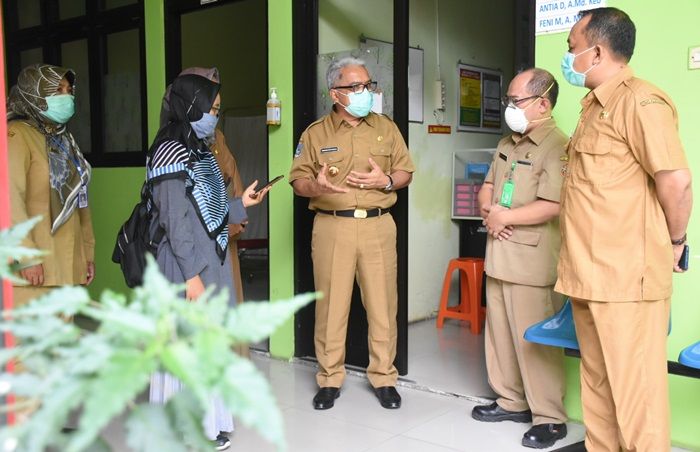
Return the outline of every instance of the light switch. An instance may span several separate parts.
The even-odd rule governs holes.
[[[697,47],[691,47],[689,50],[689,63],[688,68],[691,69],[700,69],[700,46],[695,46]]]

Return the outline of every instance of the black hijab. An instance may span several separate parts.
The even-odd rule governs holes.
[[[176,76],[171,86],[169,100],[169,108],[162,125],[149,152],[149,156],[164,141],[178,141],[190,149],[196,149],[200,151],[208,150],[205,142],[197,137],[191,127],[190,123],[200,120],[205,113],[209,113],[220,90],[220,84],[214,82],[203,76],[191,74]]]

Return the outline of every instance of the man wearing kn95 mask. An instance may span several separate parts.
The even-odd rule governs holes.
[[[567,434],[566,425],[567,416],[563,404],[565,389],[562,349],[526,342],[523,337],[526,328],[551,316],[562,306],[563,298],[552,290],[557,277],[556,267],[561,238],[559,232],[560,189],[567,163],[566,154],[567,137],[557,126],[551,114],[558,96],[558,85],[551,73],[533,67],[514,76],[503,101],[506,122],[514,132],[499,141],[492,164],[477,198],[488,234],[485,262],[487,307],[485,338],[485,350],[489,383],[499,397],[493,404],[474,407],[472,418],[485,422],[509,421],[533,424],[520,441],[524,447],[548,448]]]

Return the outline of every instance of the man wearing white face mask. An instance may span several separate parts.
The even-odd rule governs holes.
[[[313,400],[314,408],[320,410],[332,408],[345,378],[344,362],[347,324],[354,281],[356,277],[367,314],[370,356],[367,374],[381,405],[388,409],[398,409],[402,400],[395,388],[398,373],[393,364],[396,353],[397,277],[396,226],[389,210],[398,198],[395,191],[411,183],[414,167],[404,140],[396,125],[388,117],[371,112],[373,93],[377,87],[361,60],[346,58],[331,63],[326,74],[330,97],[334,104],[333,111],[310,125],[302,135],[297,147],[289,179],[297,195],[310,198],[309,209],[316,211],[313,228],[312,253],[316,289],[323,292],[323,298],[316,301],[315,328],[315,349],[319,367],[317,382],[320,388]]]
[[[552,290],[556,279],[556,261],[560,244],[558,224],[559,199],[567,138],[557,127],[552,115],[558,92],[558,84],[550,72],[535,68],[521,72],[513,79],[503,100],[506,123],[515,132],[499,142],[492,164],[478,198],[482,216],[489,232],[485,259],[487,307],[485,338],[486,360],[490,385],[499,397],[493,404],[474,407],[471,417],[484,422],[514,421],[534,423],[521,439],[523,447],[548,448],[567,434],[566,425],[567,416],[563,406],[565,387],[561,350],[524,341],[523,335],[526,328],[550,316],[562,306],[562,298]]]
[[[692,205],[691,176],[678,132],[678,114],[670,98],[657,87],[636,77],[628,65],[635,48],[636,29],[628,14],[616,8],[599,8],[582,12],[568,37],[568,50],[562,61],[562,73],[571,84],[591,89],[581,101],[581,116],[568,150],[568,170],[563,184],[561,219],[562,242],[556,290],[571,297],[577,336],[581,352],[581,396],[586,435],[585,445],[588,452],[617,451],[670,451],[670,436],[666,346],[673,272],[684,272],[679,263],[686,239],[686,229]]]

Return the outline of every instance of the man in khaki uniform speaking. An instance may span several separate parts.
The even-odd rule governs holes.
[[[398,373],[393,364],[396,355],[397,275],[396,227],[389,210],[398,198],[395,191],[411,183],[414,167],[404,141],[396,125],[389,118],[371,112],[373,93],[377,87],[361,60],[346,58],[331,63],[326,74],[330,97],[334,104],[332,112],[310,125],[302,135],[298,145],[289,178],[297,195],[310,198],[309,209],[316,211],[311,245],[316,289],[324,294],[316,303],[315,320],[315,349],[319,367],[317,382],[320,388],[313,401],[314,409],[328,409],[333,406],[345,377],[344,363],[347,326],[354,280],[357,276],[369,325],[369,363],[367,375],[383,408],[399,408],[402,400],[395,388]]]
[[[558,97],[558,84],[550,72],[534,68],[522,72],[513,79],[503,100],[506,123],[515,132],[499,142],[492,164],[478,198],[482,216],[489,233],[486,250],[485,270],[487,274],[486,291],[488,307],[485,334],[485,351],[489,383],[499,397],[493,404],[474,407],[472,414],[473,419],[486,422],[513,421],[534,423],[521,440],[524,447],[549,448],[558,440],[566,436],[566,414],[563,404],[565,389],[562,349],[525,342],[523,335],[528,327],[552,315],[562,304],[562,297],[553,291],[560,240],[558,215],[565,150],[568,139],[557,126],[551,114]]]
[[[588,452],[629,450],[658,452],[670,450],[666,344],[673,271],[682,271],[679,266],[692,204],[691,177],[679,137],[677,112],[670,98],[658,88],[634,76],[627,64],[633,54],[636,30],[628,14],[614,8],[599,8],[583,12],[568,36],[568,52],[561,63],[564,76],[571,83],[591,90],[583,99],[580,119],[568,149],[569,160],[562,195],[561,227],[562,241],[556,290],[571,297],[574,317],[581,354],[581,391],[587,448]]]

